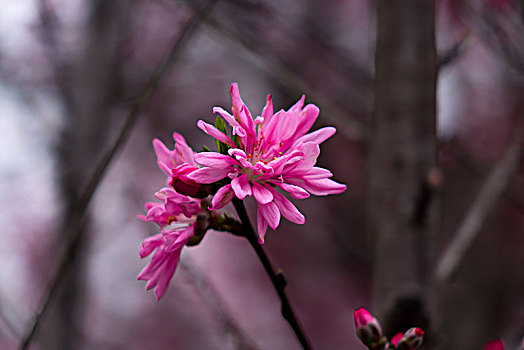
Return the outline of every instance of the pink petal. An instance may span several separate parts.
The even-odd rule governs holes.
[[[231,182],[232,189],[234,190],[235,194],[238,198],[242,200],[243,199],[247,196],[251,196],[252,192],[251,187],[248,180],[248,175],[244,173],[240,176],[233,179]]]
[[[184,145],[182,146],[187,146],[187,144],[184,138],[180,133],[174,132],[173,134],[173,138],[176,143],[179,144]]]
[[[273,107],[272,96],[270,95],[267,96],[266,104],[263,109],[261,115],[264,124],[267,124],[273,116]]]
[[[277,182],[279,183],[275,183],[278,187],[287,192],[289,192],[292,197],[296,199],[302,199],[307,198],[311,195],[308,192],[301,188],[301,187],[285,183],[283,183]]]
[[[229,137],[212,125],[205,122],[201,120],[197,121],[197,126],[206,133],[221,142],[232,147],[236,147],[234,143]]]
[[[161,170],[165,172],[169,176],[171,176],[171,171],[174,167],[172,157],[173,151],[169,150],[160,140],[155,138],[153,141],[153,145],[155,152],[157,156],[157,163]]]
[[[285,178],[284,181],[298,186],[303,188],[307,191],[315,195],[321,196],[325,195],[334,194],[338,194],[343,192],[347,189],[346,185],[338,183],[330,179],[321,179],[309,180],[306,178]]]
[[[173,136],[175,141],[175,145],[173,155],[173,159],[175,167],[184,163],[188,163],[194,165],[194,151],[187,144],[183,136],[175,132],[174,131]]]
[[[326,178],[333,176],[333,174],[327,169],[322,168],[318,167],[312,167],[312,168],[302,175],[302,176],[307,177],[308,180]]]
[[[235,194],[230,184],[227,184],[219,189],[213,197],[212,200],[212,205],[211,210],[216,210],[221,208],[228,204],[234,196]]]
[[[300,96],[302,97],[287,111],[293,112],[291,111],[300,111],[302,108],[304,104],[305,100],[305,95]]]
[[[277,191],[273,189],[271,189],[274,199],[273,201],[282,215],[291,222],[299,224],[305,224],[305,218],[302,213],[300,213],[296,207],[285,197]]]
[[[295,135],[296,137],[300,137],[307,133],[307,132],[313,125],[317,118],[319,114],[319,109],[316,105],[312,104],[308,104],[301,112],[301,117],[299,122],[296,128]]]
[[[159,279],[156,283],[155,293],[157,300],[161,299],[164,295],[174,274],[176,268],[180,259],[181,249],[171,254],[165,263],[164,269]]]
[[[267,230],[268,225],[263,216],[261,212],[260,205],[257,211],[257,227],[259,238],[258,242],[260,243],[258,244],[264,244],[264,241]]]
[[[204,184],[208,184],[213,183],[222,179],[228,175],[231,171],[231,167],[223,168],[219,168],[205,167],[197,170],[188,175],[188,178],[198,183]]]
[[[267,223],[272,229],[276,229],[278,227],[280,220],[280,213],[278,208],[276,204],[272,202],[265,204],[259,204],[259,210],[264,219]]]
[[[213,110],[213,114],[218,113],[224,120],[228,122],[228,124],[232,127],[238,127],[240,124],[236,121],[234,117],[222,108],[220,107],[214,107]]]
[[[271,192],[266,188],[257,182],[255,181],[253,184],[253,195],[256,200],[259,204],[266,204],[272,201],[273,200],[273,196]]]
[[[198,164],[209,167],[222,168],[229,168],[230,165],[234,165],[239,164],[232,157],[220,153],[214,152],[202,152],[195,154],[195,160]]]
[[[153,250],[157,248],[160,244],[162,244],[163,235],[160,233],[153,236],[146,238],[142,243],[139,249],[139,254],[141,258],[143,258],[151,254]]]
[[[296,144],[300,143],[313,142],[317,144],[319,144],[323,142],[329,138],[334,134],[336,133],[336,128],[332,127],[324,127],[313,132],[305,135],[298,139],[295,143]]]

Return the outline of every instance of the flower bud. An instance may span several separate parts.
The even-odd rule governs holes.
[[[198,169],[196,166],[186,163],[179,166],[172,170],[172,178],[171,185],[177,193],[181,194],[196,198],[200,197],[199,194],[201,191],[201,184],[198,183],[188,178],[189,174]]]
[[[381,326],[377,319],[372,316],[365,308],[360,308],[354,311],[354,322],[357,336],[365,345],[369,347],[372,343],[376,343],[381,341],[383,337],[382,332]]]
[[[502,341],[499,339],[488,342],[484,347],[484,350],[504,350],[504,346]]]
[[[399,332],[394,336],[392,338],[390,342],[396,349],[403,337],[403,334]]]
[[[404,333],[401,339],[399,340],[398,334],[392,339],[392,343],[397,349],[406,350],[414,350],[418,348],[422,345],[424,331],[417,327],[413,327]]]

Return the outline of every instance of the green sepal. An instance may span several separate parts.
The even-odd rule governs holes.
[[[224,120],[219,116],[217,116],[215,120],[214,126],[220,131],[226,134],[226,126]],[[222,154],[227,154],[229,147],[221,141],[215,140],[217,149],[218,152]]]
[[[240,144],[240,140],[239,136],[235,134],[234,136],[233,134],[231,138],[237,147],[237,148],[241,149]]]

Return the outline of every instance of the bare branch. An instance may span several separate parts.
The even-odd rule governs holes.
[[[243,201],[237,198],[233,198],[232,202],[245,230],[245,237],[255,251],[266,272],[272,283],[274,288],[278,295],[281,302],[281,314],[291,327],[302,347],[305,350],[313,349],[309,339],[297,317],[292,304],[290,302],[285,289],[287,283],[284,275],[282,271],[275,271],[271,263],[262,246],[258,242],[256,233],[254,231],[246,211]]]
[[[110,148],[106,151],[90,177],[85,188],[74,209],[67,236],[68,240],[64,251],[59,260],[57,269],[51,280],[50,286],[35,316],[31,325],[25,333],[20,345],[20,349],[26,349],[31,343],[42,318],[69,269],[78,249],[81,238],[81,230],[84,216],[92,198],[111,162],[125,144],[138,118],[146,108],[152,95],[156,90],[168,70],[174,63],[202,20],[207,17],[218,0],[210,0],[204,8],[195,12],[191,19],[186,25],[172,46],[169,52],[155,69],[131,110],[118,136]]]
[[[471,41],[472,43],[473,38],[472,34],[470,30],[467,30],[462,33],[460,40],[452,47],[444,52],[443,54],[439,55],[438,62],[439,70],[447,66],[454,62],[465,52],[467,48],[471,46]]]
[[[184,256],[184,260],[180,261],[179,266],[187,273],[194,285],[196,291],[200,298],[217,319],[222,323],[223,331],[230,334],[233,338],[237,348],[245,350],[255,350],[259,349],[251,337],[247,334],[233,317],[220,297],[214,286],[212,284],[202,272],[190,261],[188,263],[188,256]]]
[[[490,211],[506,187],[512,175],[517,171],[524,146],[524,124],[522,121],[519,126],[515,131],[515,135],[510,145],[502,158],[493,169],[480,190],[478,195],[473,203],[451,242],[442,255],[437,265],[436,276],[439,283],[444,283],[452,277],[468,249],[478,234]]]
[[[307,90],[310,98],[322,106],[323,112],[323,118],[336,126],[338,130],[350,140],[359,141],[365,140],[368,131],[363,122],[353,117],[349,116],[347,112],[331,103],[321,94],[276,60],[270,57],[265,53],[260,51],[258,47],[241,32],[233,30],[221,20],[214,16],[209,16],[204,23],[208,25],[219,34],[237,47],[239,47],[254,58],[250,62],[256,63],[269,76],[274,80],[279,83],[284,90],[291,94],[302,93]],[[185,0],[186,4],[194,9],[194,5],[190,0]]]

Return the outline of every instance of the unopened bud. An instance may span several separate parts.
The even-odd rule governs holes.
[[[499,339],[488,342],[484,347],[484,350],[504,350],[504,346],[503,342]]]
[[[380,342],[383,338],[382,331],[380,324],[377,319],[372,316],[365,308],[360,308],[354,311],[354,322],[358,338],[367,346],[371,346],[371,344]]]
[[[391,343],[396,349],[403,337],[403,334],[399,332],[394,336],[393,336],[391,340]]]
[[[396,344],[394,344],[397,349],[406,350],[413,350],[417,349],[422,345],[423,339],[424,331],[417,327],[413,327],[404,333],[404,334],[400,340],[396,339]],[[393,344],[393,339],[392,342]]]
[[[207,191],[202,191],[204,190],[203,185],[198,183],[193,180],[188,178],[188,175],[198,169],[197,167],[188,163],[186,163],[179,166],[172,170],[172,177],[171,186],[180,194],[189,196],[195,198],[204,198],[208,195]]]

